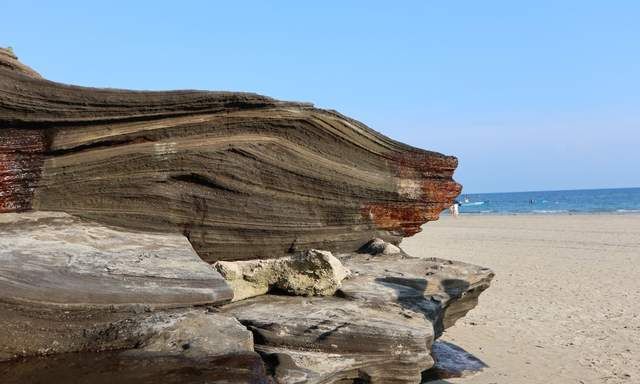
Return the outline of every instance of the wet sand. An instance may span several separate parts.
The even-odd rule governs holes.
[[[640,383],[640,215],[522,215],[518,216],[461,216],[457,219],[446,217],[423,226],[423,232],[402,242],[402,247],[410,254],[423,257],[435,256],[479,264],[493,269],[496,275],[491,288],[480,297],[480,305],[445,333],[442,339],[463,348],[485,362],[490,367],[470,377],[446,380],[438,383],[511,384],[548,383]]]

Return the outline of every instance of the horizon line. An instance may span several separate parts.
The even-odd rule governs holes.
[[[535,190],[510,191],[483,192],[468,192],[462,191],[459,196],[465,195],[484,194],[514,193],[529,193],[552,192],[558,192],[581,191],[609,190],[626,189],[640,189],[640,185],[635,187],[610,187],[588,188],[566,189]]]

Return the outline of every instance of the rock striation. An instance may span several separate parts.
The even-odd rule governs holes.
[[[201,260],[183,236],[129,232],[78,219],[64,213],[55,212],[3,213],[0,220],[0,359],[40,354],[129,347],[139,344],[160,323],[175,323],[176,309],[202,305],[228,302],[233,296],[233,292],[220,275],[209,265]],[[148,315],[159,310],[170,318],[164,320]]]
[[[343,264],[352,271],[353,276],[343,283],[338,293],[341,297],[362,302],[366,305],[380,307],[392,311],[399,310],[407,316],[424,318],[433,324],[436,337],[440,336],[445,329],[454,325],[456,321],[477,305],[479,295],[488,288],[495,274],[490,269],[460,262],[435,258],[424,259],[412,257],[402,253],[394,255],[349,254],[341,257]]]
[[[435,373],[464,371],[456,350],[433,342],[477,304],[479,295],[488,288],[494,274],[486,268],[448,260],[411,258],[398,246],[402,238],[417,233],[424,222],[435,220],[461,189],[452,178],[457,159],[396,142],[347,117],[303,103],[285,102],[249,93],[188,91],[144,92],[71,86],[48,81],[18,61],[11,51],[0,49],[0,382],[5,383],[277,383],[282,384],[419,383],[434,365],[434,352],[444,356]]]
[[[185,234],[201,257],[207,261],[270,258],[286,255],[290,250],[322,249],[337,252],[353,252],[375,236],[397,244],[401,238],[417,233],[425,222],[436,219],[460,192],[460,185],[451,179],[458,159],[396,142],[337,112],[315,108],[310,104],[280,101],[251,93],[187,91],[147,92],[77,87],[44,80],[18,62],[11,53],[3,49],[0,62],[0,212],[35,210],[60,211],[131,229]]]
[[[343,281],[335,297],[319,297],[309,298],[266,295],[222,306],[222,312],[233,316],[254,333],[255,347],[273,367],[274,375],[278,383],[333,383],[342,382],[389,383],[419,383],[423,372],[434,365],[431,353],[432,342],[476,305],[480,293],[489,287],[494,273],[488,269],[464,263],[437,259],[421,259],[411,257],[401,252],[393,255],[353,253],[338,255],[344,266],[351,270],[352,275]],[[386,246],[376,240],[376,250]]]
[[[411,319],[397,313],[362,306],[355,302],[337,298],[315,298],[268,296],[262,296],[223,307],[223,312],[232,315],[253,332],[257,350],[275,365],[275,379],[281,383],[321,383],[350,382],[360,380],[373,383],[420,383],[421,372],[433,366],[430,350],[434,338],[432,324],[417,318]]]

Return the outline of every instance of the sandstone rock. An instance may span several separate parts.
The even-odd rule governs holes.
[[[403,251],[397,246],[387,242],[382,239],[377,238],[372,240],[363,246],[360,250],[360,252],[367,253],[373,255],[380,255],[378,254],[387,255],[392,255],[399,254]]]
[[[339,260],[333,256],[330,251],[310,250],[301,254],[274,259],[264,260],[252,260],[231,262],[219,261],[213,265],[227,281],[234,291],[233,302],[251,297],[261,295],[273,290],[301,296],[322,296],[333,295],[340,286],[342,280],[348,276],[349,271],[344,268]]]
[[[12,71],[18,72],[26,76],[38,79],[42,78],[39,74],[29,67],[20,62],[13,52],[12,50],[0,48],[0,66]]]
[[[230,355],[236,353],[253,351],[253,339],[252,334],[234,318],[201,310],[186,310],[171,315],[163,314],[147,316],[141,328],[147,334],[136,348],[140,351],[157,353],[163,355],[180,354],[196,358],[206,356]]]
[[[273,364],[277,383],[346,383],[351,382],[374,383],[419,383],[422,371],[434,365],[429,351],[434,338],[432,324],[422,318],[408,318],[398,311],[379,310],[364,306],[356,302],[333,297],[311,298],[264,295],[224,306],[221,311],[237,318],[253,332],[257,350],[265,355],[265,359]]]
[[[355,251],[375,236],[395,242],[417,233],[424,222],[435,219],[460,191],[460,185],[451,179],[458,159],[398,143],[348,117],[304,103],[286,102],[248,93],[188,91],[144,92],[76,87],[43,80],[27,70],[6,49],[0,52],[0,211],[43,210],[62,211],[109,224],[139,230],[185,234],[201,257],[207,261],[268,258],[313,248],[344,252]]]
[[[49,308],[37,310],[32,307],[23,306],[19,307],[2,304],[0,318],[0,361],[24,357],[56,354],[71,352],[97,352],[101,351],[135,349],[139,352],[152,352],[164,355],[177,354],[196,357],[232,354],[237,352],[253,350],[252,335],[234,319],[200,309],[168,309],[139,313],[105,309],[100,310],[74,309],[56,311]]]
[[[27,357],[25,361],[0,363],[2,382],[224,382],[268,382],[264,368],[253,349],[261,353],[278,383],[419,383],[423,371],[432,366],[431,348],[434,338],[477,304],[478,295],[489,286],[493,273],[487,269],[447,260],[411,258],[394,245],[419,231],[422,224],[437,217],[461,190],[452,177],[456,158],[417,149],[392,140],[347,117],[303,103],[285,102],[249,93],[186,91],[144,92],[76,87],[47,81],[0,48],[0,214],[0,285],[0,360]],[[45,360],[32,356],[58,354]],[[343,282],[350,268],[355,274]]]
[[[199,258],[183,236],[128,232],[81,220],[63,213],[33,212],[0,214],[0,338],[0,359],[13,357],[87,350],[130,348],[151,332],[149,311],[224,302],[232,299],[232,291],[218,273]]]
[[[433,339],[476,305],[479,294],[489,286],[493,273],[487,269],[464,263],[435,259],[420,259],[401,254],[378,256],[351,253],[339,255],[344,265],[352,270],[352,276],[344,281],[336,297],[309,298],[266,295],[222,306],[222,312],[234,316],[254,333],[255,347],[271,367],[278,383],[419,383],[422,372],[434,365],[430,354]],[[450,353],[444,356],[441,367],[450,360]]]
[[[70,307],[130,306],[177,307],[229,301],[233,293],[222,277],[206,263],[201,260],[184,237],[179,235],[146,233],[126,231],[75,218],[65,213],[45,212],[16,213],[0,214],[0,264],[0,300],[6,301]]]
[[[364,254],[350,254],[341,256],[342,263],[352,271],[352,277],[344,282],[338,292],[341,297],[365,302],[371,305],[403,308],[407,316],[423,316],[434,324],[436,337],[477,305],[479,295],[488,288],[494,275],[490,269],[465,263],[434,258],[424,259],[411,257],[407,255],[388,255],[384,257],[371,256]]]
[[[98,353],[77,353],[61,354],[44,358],[38,357],[16,361],[0,363],[0,376],[2,384],[159,384],[271,384],[272,382],[266,373],[261,357],[256,352],[246,352],[228,355],[207,357],[195,359],[183,356],[150,354],[132,354],[125,352],[111,351]]]

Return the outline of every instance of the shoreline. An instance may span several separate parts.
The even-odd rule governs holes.
[[[587,212],[577,211],[531,212],[468,212],[460,211],[459,217],[466,216],[573,216],[586,215],[584,216],[595,215],[640,215],[640,210],[633,210],[617,211],[595,211]],[[452,217],[446,209],[441,215],[441,217]]]

